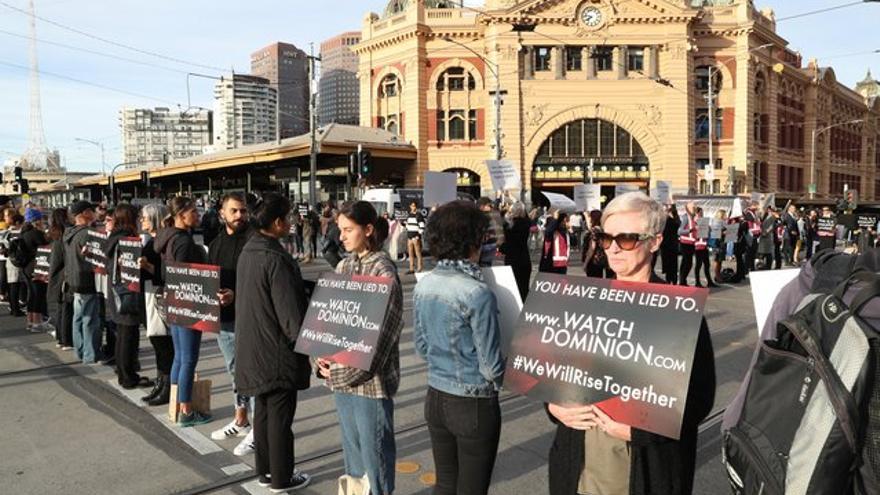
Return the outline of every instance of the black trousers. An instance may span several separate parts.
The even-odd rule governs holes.
[[[53,321],[56,328],[56,339],[61,346],[73,347],[72,329],[73,306],[72,302],[65,302],[57,303],[53,317]]]
[[[490,398],[480,398],[456,396],[429,387],[425,405],[425,415],[431,440],[436,474],[436,482],[433,495],[485,495],[488,491],[496,458],[501,428],[501,414],[497,396]]]
[[[138,325],[127,325],[117,324],[116,329],[117,333],[115,343],[116,370],[119,384],[125,386],[135,386],[140,378],[137,372],[136,367],[138,359],[138,355],[140,331]]]
[[[297,390],[277,389],[274,391],[256,396],[253,426],[255,446],[255,454],[256,472],[261,475],[271,474],[272,488],[281,488],[287,485],[292,475],[294,467],[294,438],[291,428],[297,404]]]
[[[679,267],[678,262],[678,246],[674,248],[667,248],[665,249],[661,247],[661,256],[662,270],[665,276],[665,279],[667,283],[675,285],[678,283],[678,271]]]
[[[748,272],[747,265],[745,259],[746,250],[747,248],[743,242],[737,242],[734,247],[734,254],[736,261],[736,273],[734,278],[734,282],[739,282],[743,281]]]
[[[8,294],[10,310],[11,313],[17,313],[22,311],[22,299],[26,299],[26,290],[27,288],[24,282],[8,283]]]
[[[686,287],[688,284],[687,280],[694,263],[695,246],[691,244],[680,243],[681,261],[679,276],[679,284]]]
[[[759,239],[755,238],[750,246],[747,246],[745,259],[746,265],[748,271],[755,271],[757,256],[758,244],[758,240]]]
[[[149,337],[150,343],[154,349],[157,371],[158,374],[168,376],[170,374],[173,363],[174,355],[173,338],[169,335],[163,336],[153,336]]]
[[[701,284],[700,273],[701,269],[704,273],[708,284],[713,282],[710,273],[710,266],[709,249],[702,249],[700,250],[695,250],[695,258],[696,262],[694,272],[696,284]]]
[[[39,313],[43,315],[47,315],[47,284],[30,280],[28,285],[30,296],[28,299],[27,310],[30,313]]]

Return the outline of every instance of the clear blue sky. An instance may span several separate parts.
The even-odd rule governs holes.
[[[345,30],[359,30],[366,11],[381,12],[387,0],[251,0],[244,2],[228,0],[37,0],[37,14],[57,23],[97,36],[197,64],[248,72],[250,52],[277,40],[288,41],[308,51],[309,42],[319,42]],[[39,39],[112,54],[161,66],[154,68],[43,43],[39,44],[40,70],[115,88],[142,96],[129,95],[61,79],[48,74],[41,76],[44,125],[49,146],[60,149],[68,169],[94,171],[101,169],[98,148],[74,140],[78,137],[104,142],[109,164],[121,160],[121,141],[118,124],[118,110],[124,105],[144,107],[186,105],[186,71],[218,73],[211,69],[164,60],[113,46],[38,20]],[[818,57],[823,65],[833,65],[839,80],[851,86],[863,78],[869,66],[880,77],[880,55],[840,56],[880,48],[876,20],[880,18],[880,3],[859,6],[779,23],[779,33],[807,58]],[[29,105],[28,72],[2,64],[28,65],[28,40],[6,34],[28,35],[27,17],[0,4],[0,163],[26,147]],[[779,17],[841,4],[848,0],[757,0],[756,5],[773,7]],[[193,104],[210,107],[212,80],[193,79]],[[28,0],[0,0],[10,5],[26,9]],[[467,5],[481,6],[481,0],[470,0]]]

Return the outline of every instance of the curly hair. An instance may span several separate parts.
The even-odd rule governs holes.
[[[454,201],[441,206],[429,216],[426,231],[426,240],[432,255],[438,260],[448,259],[453,260],[466,259],[470,258],[473,252],[480,249],[486,232],[489,226],[489,219],[474,203],[467,201]]]

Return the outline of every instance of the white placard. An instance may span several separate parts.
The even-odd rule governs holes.
[[[517,323],[523,304],[511,266],[496,266],[494,267],[485,267],[481,269],[484,281],[495,295],[499,312],[498,316],[502,339],[502,349],[506,352],[514,329]],[[429,272],[419,272],[415,276],[418,284]]]
[[[593,210],[601,210],[601,186],[597,184],[581,184],[574,187],[574,201],[579,211],[589,212]]]
[[[619,196],[626,193],[632,192],[636,192],[640,191],[639,186],[631,184],[615,184],[615,196]]]
[[[510,160],[486,160],[486,165],[495,191],[516,190],[522,189],[522,184],[520,175],[515,163]]]
[[[743,216],[743,200],[740,198],[735,198],[734,200],[732,209],[729,215],[729,218],[739,218]]]
[[[439,172],[430,172],[425,172],[424,205],[425,208],[430,208],[457,200],[457,174],[453,173]]]
[[[577,205],[572,199],[562,194],[543,191],[541,193],[547,198],[551,205],[551,207],[557,209],[562,212],[571,213],[577,211]]]
[[[672,203],[672,191],[671,182],[667,181],[657,181],[654,189],[652,192],[652,198],[659,202],[659,203],[663,205],[667,205]]]
[[[697,237],[701,239],[709,239],[710,227],[711,219],[703,217],[697,219]]]
[[[753,271],[749,273],[753,301],[757,325],[757,331],[760,338],[763,328],[778,295],[784,286],[796,278],[800,272],[799,267],[794,269],[778,270]]]

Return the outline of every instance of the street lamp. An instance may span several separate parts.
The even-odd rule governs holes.
[[[733,56],[716,63],[708,68],[708,112],[709,128],[708,145],[709,163],[707,168],[704,172],[709,188],[710,194],[715,194],[714,185],[714,142],[715,120],[715,112],[714,105],[715,101],[714,88],[714,77],[720,70],[719,66],[724,66],[732,61],[736,60],[738,56]],[[746,51],[747,55],[755,51],[774,46],[771,42],[750,49]],[[711,169],[711,179],[707,172]]]
[[[866,119],[856,119],[848,121],[834,124],[818,129],[813,128],[811,139],[811,150],[809,198],[814,199],[816,194],[817,186],[815,179],[816,165],[816,142],[819,135],[831,129],[850,124],[863,123]]]
[[[105,154],[104,147],[103,143],[86,139],[80,138],[75,138],[76,141],[84,142],[90,144],[97,146],[101,152],[101,157],[102,175],[106,175],[106,171]]]
[[[496,86],[494,94],[495,112],[495,159],[500,161],[503,155],[502,151],[501,128],[501,98],[502,96],[499,69],[499,65],[490,61],[470,47],[449,37],[442,38],[448,42],[464,48],[472,53],[483,61],[495,77],[496,82]]]

